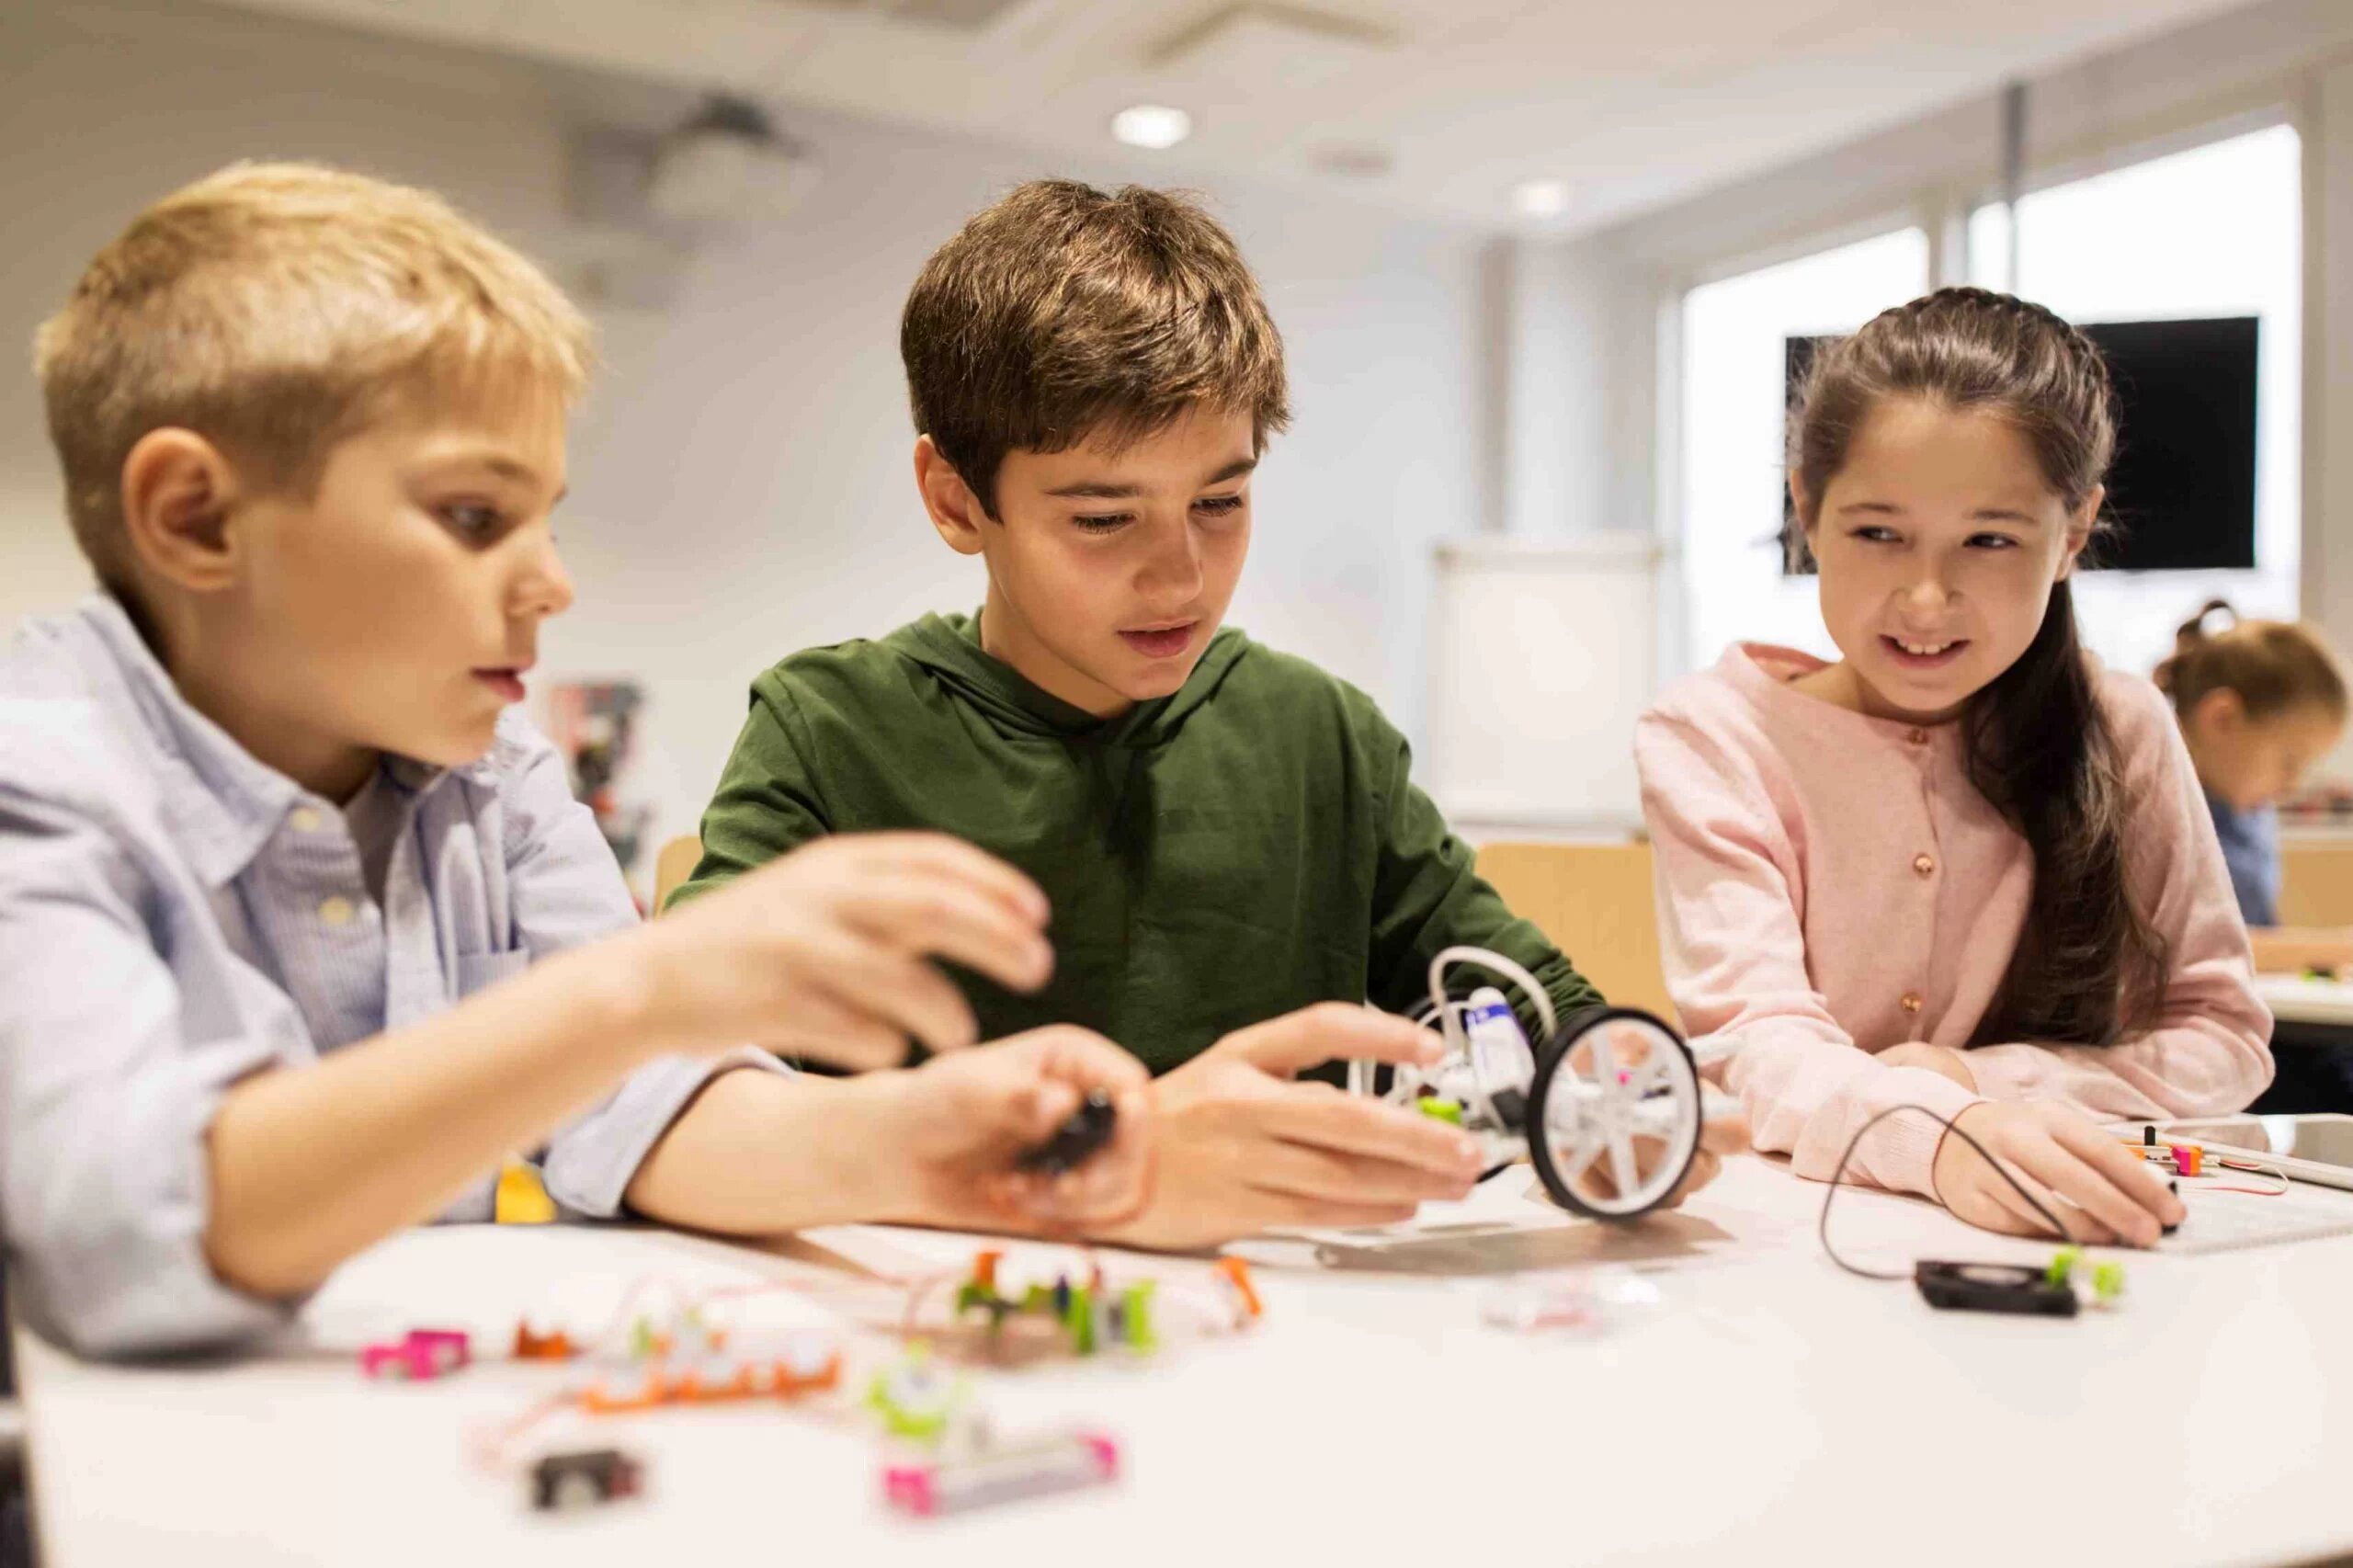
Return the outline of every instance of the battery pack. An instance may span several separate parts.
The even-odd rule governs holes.
[[[2063,1316],[2076,1316],[2080,1304],[2075,1289],[2064,1281],[2053,1282],[2049,1268],[1984,1263],[1923,1260],[1915,1265],[1915,1282],[1922,1296],[1938,1309]]]

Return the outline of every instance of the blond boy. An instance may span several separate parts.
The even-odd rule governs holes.
[[[1029,881],[974,849],[923,834],[847,839],[789,858],[678,918],[640,928],[614,864],[547,744],[514,716],[542,624],[573,598],[550,522],[564,487],[565,417],[588,372],[586,325],[540,271],[426,194],[314,166],[232,167],[163,199],[97,256],[36,347],[72,525],[102,589],[70,614],[28,625],[0,666],[0,1202],[14,1278],[54,1330],[85,1352],[131,1353],[230,1341],[272,1327],[342,1261],[407,1222],[486,1216],[501,1154],[544,1142],[546,1184],[568,1209],[756,1233],[835,1220],[969,1217],[975,1190],[1023,1221],[1132,1209],[1142,1187],[1140,1068],[1084,1030],[1052,1028],[975,1051],[973,1014],[928,954],[1026,990],[1051,973],[1044,898]],[[1011,1176],[1010,1161],[1097,1087],[1120,1096],[1122,1133],[1111,1154],[1049,1190]],[[763,1046],[861,1066],[900,1061],[909,1036],[947,1052],[922,1068],[827,1082],[788,1073]]]

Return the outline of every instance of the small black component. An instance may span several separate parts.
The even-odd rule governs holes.
[[[637,1494],[642,1487],[642,1471],[635,1460],[617,1449],[608,1449],[552,1454],[540,1460],[530,1471],[532,1506],[542,1511],[565,1510]]]
[[[1090,1093],[1080,1106],[1047,1141],[1020,1156],[1015,1164],[1017,1170],[1056,1176],[1075,1169],[1099,1152],[1113,1137],[1117,1118],[1116,1108],[1109,1096],[1099,1091]]]
[[[1518,1133],[1525,1125],[1527,1106],[1526,1097],[1520,1091],[1509,1088],[1495,1090],[1489,1096],[1490,1103],[1498,1120],[1506,1131]]]
[[[1922,1296],[1934,1307],[1946,1310],[1962,1310],[2040,1315],[2075,1316],[2080,1304],[2072,1286],[2051,1283],[2046,1270],[2027,1266],[1924,1260],[1915,1265],[1915,1282]]]

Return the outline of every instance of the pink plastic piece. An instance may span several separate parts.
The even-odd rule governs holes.
[[[936,1510],[929,1469],[922,1467],[894,1466],[885,1471],[885,1492],[888,1500],[904,1510],[923,1517],[930,1517]]]
[[[413,1381],[428,1381],[471,1365],[470,1337],[462,1331],[415,1329],[399,1340],[368,1346],[360,1352],[359,1364],[364,1374],[372,1378],[392,1377]]]

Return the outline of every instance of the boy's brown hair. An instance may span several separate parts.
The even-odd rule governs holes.
[[[1160,430],[1195,406],[1250,415],[1258,444],[1289,421],[1283,347],[1254,278],[1225,230],[1195,202],[1177,195],[1131,185],[1111,193],[1068,179],[1025,182],[973,218],[930,258],[910,293],[902,320],[902,350],[915,420],[994,517],[996,476],[1008,450],[1062,451],[1093,437],[1122,443]]]
[[[317,165],[242,163],[185,187],[149,208],[90,262],[65,305],[38,330],[34,353],[74,529],[102,585],[127,597],[131,585],[119,495],[123,464],[136,442],[157,427],[186,427],[213,442],[262,490],[308,494],[335,441],[387,414],[419,411],[517,376],[574,402],[585,386],[591,356],[589,325],[558,287],[529,262],[426,192]]]

